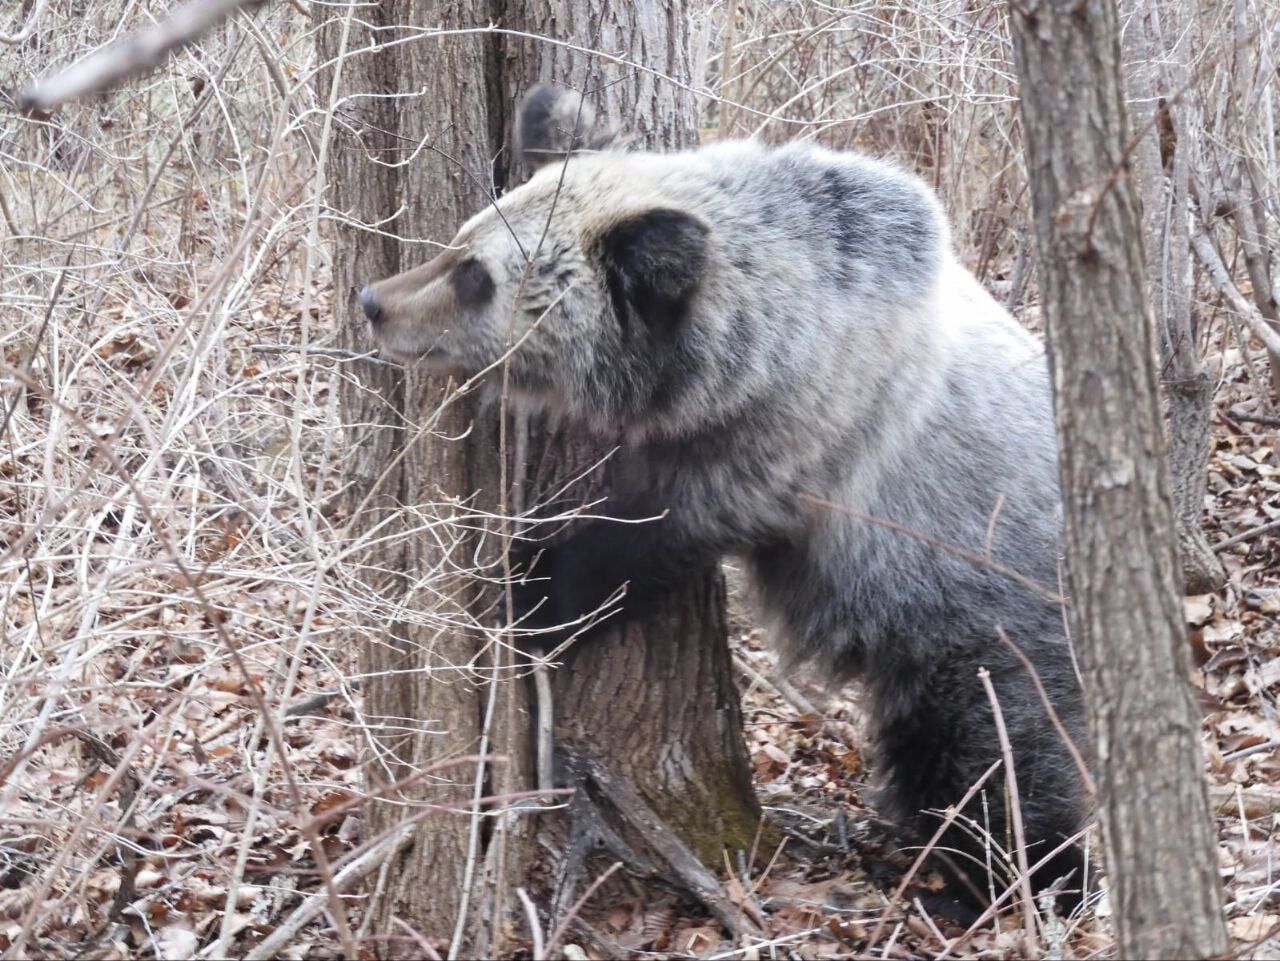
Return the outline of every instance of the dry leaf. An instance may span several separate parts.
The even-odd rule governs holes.
[[[184,924],[177,924],[164,927],[155,933],[156,954],[167,961],[187,961],[194,956],[199,944],[197,934]]]

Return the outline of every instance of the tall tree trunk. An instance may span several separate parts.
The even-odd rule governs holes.
[[[460,222],[486,202],[486,175],[490,154],[483,45],[472,40],[446,40],[374,53],[360,49],[386,38],[361,25],[363,20],[387,29],[399,24],[458,26],[486,22],[483,2],[442,4],[435,11],[406,1],[369,6],[317,7],[319,56],[332,64],[318,78],[320,101],[328,101],[335,68],[340,70],[338,115],[327,174],[330,205],[356,222],[339,221],[334,240],[335,317],[341,346],[363,354],[372,349],[352,292],[365,282],[399,272],[426,258],[428,247],[403,243],[392,233],[447,242]],[[444,508],[443,493],[467,494],[471,453],[465,445],[424,437],[420,426],[445,395],[442,382],[367,360],[352,365],[341,383],[340,405],[349,455],[343,462],[354,535],[378,534],[360,558],[367,583],[407,612],[438,608],[438,597],[465,598],[471,589],[464,574],[447,573],[466,556],[466,544],[408,531],[416,522],[404,508],[420,508],[429,515]],[[473,662],[476,639],[420,617],[365,625],[360,645],[363,715],[368,734],[366,828],[370,837],[390,831],[423,803],[464,805],[473,793],[474,767],[453,767],[403,789],[388,788],[432,761],[476,752],[480,744],[480,683],[457,666]],[[399,917],[447,942],[463,900],[462,870],[471,828],[463,816],[422,818],[414,828],[411,847],[387,877],[374,910],[377,930],[396,937],[391,918]],[[454,403],[432,427],[442,436],[464,436],[473,418],[469,403]],[[425,135],[429,147],[404,166],[391,165],[410,158]],[[401,208],[406,212],[392,224],[381,223]],[[425,586],[423,572],[443,571]],[[415,93],[403,100],[387,96],[398,91]],[[376,231],[358,228],[359,223],[382,224]]]
[[[513,892],[518,885],[543,895],[544,917],[551,927],[582,890],[585,852],[605,848],[698,894],[732,924],[734,912],[718,898],[713,877],[691,855],[718,866],[723,848],[748,848],[758,823],[726,637],[720,572],[708,570],[681,587],[648,617],[569,649],[551,678],[563,778],[579,791],[569,813],[471,821],[456,815],[429,815],[414,828],[411,845],[374,895],[375,932],[395,939],[397,918],[454,953],[482,956],[509,948],[502,940],[527,927]],[[379,229],[446,243],[463,220],[487,202],[486,189],[514,184],[521,174],[509,148],[512,104],[535,78],[582,88],[601,113],[633,133],[639,146],[686,147],[696,140],[694,103],[685,91],[650,74],[528,37],[482,34],[417,40],[346,60],[339,83],[341,132],[328,173],[332,206],[357,220],[376,224],[403,207],[401,218]],[[369,789],[376,792],[434,761],[487,748],[506,764],[448,768],[369,804],[370,833],[390,830],[423,802],[467,804],[481,775],[483,792],[502,795],[534,789],[532,685],[514,678],[509,648],[491,644],[477,661],[478,632],[427,627],[415,620],[398,626],[368,625],[362,648],[365,717],[370,728]],[[420,426],[443,397],[445,384],[372,364],[360,364],[342,394],[352,506],[369,498],[356,530],[369,530],[397,508],[446,504],[451,497],[492,513],[530,507],[609,451],[605,446],[456,401],[424,437]],[[601,0],[435,3],[394,0],[359,12],[383,25],[468,26],[490,24],[601,50],[686,82],[691,74],[684,34],[688,13],[684,0],[610,4]],[[497,566],[503,540],[496,521],[492,530],[443,549],[441,538],[412,533],[380,538],[364,557],[372,578],[409,610],[439,607],[441,596],[469,603],[479,627],[500,630],[504,605],[461,574],[420,586],[425,571]],[[359,285],[428,260],[430,249],[339,224],[334,251],[337,320],[344,347],[371,349],[350,292]],[[608,466],[568,491],[577,503],[608,493]],[[336,58],[344,28],[339,18],[318,31],[321,57]],[[402,34],[372,32],[358,21],[350,26],[349,51]],[[545,870],[548,849],[562,856],[554,878]],[[332,73],[324,73],[317,88],[327,97]],[[440,669],[472,663],[474,672]]]
[[[1214,840],[1198,740],[1199,723],[1188,681],[1188,648],[1178,595],[1176,543],[1156,386],[1153,327],[1146,292],[1141,218],[1125,157],[1126,127],[1115,0],[1031,1],[1010,6],[1059,432],[1071,597],[1070,618],[1101,768],[1099,806],[1121,957],[1162,958],[1211,957],[1227,951]]]
[[[1145,0],[1132,4],[1134,19],[1124,36],[1130,65],[1129,93],[1139,110],[1134,122],[1141,135],[1133,150],[1133,169],[1142,207],[1152,305],[1160,348],[1160,378],[1169,411],[1168,436],[1173,505],[1185,592],[1199,594],[1219,588],[1227,575],[1201,528],[1211,447],[1210,424],[1213,383],[1197,348],[1192,307],[1193,279],[1190,256],[1189,160],[1194,121],[1187,123],[1194,106],[1174,101],[1185,82],[1189,32],[1179,17],[1165,18],[1181,11],[1181,5]],[[1167,49],[1166,37],[1175,37],[1174,49]]]

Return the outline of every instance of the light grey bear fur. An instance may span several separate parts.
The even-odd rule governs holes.
[[[811,663],[834,680],[861,678],[869,693],[886,805],[913,842],[926,838],[938,820],[920,812],[952,805],[1000,753],[977,669],[990,670],[1013,741],[1032,863],[1077,829],[1085,812],[1079,778],[1024,669],[997,637],[1001,630],[1030,657],[1067,728],[1082,741],[1082,705],[1058,606],[987,565],[935,546],[938,542],[991,560],[1055,592],[1058,582],[1060,511],[1050,390],[1043,351],[957,261],[938,201],[920,179],[881,161],[801,143],[775,148],[736,140],[677,154],[594,152],[551,163],[462,226],[450,249],[425,266],[374,285],[361,295],[386,354],[474,372],[496,364],[516,341],[507,363],[518,396],[622,442],[619,512],[665,517],[648,541],[637,525],[615,525],[569,542],[548,570],[561,615],[618,584],[583,587],[593,575],[632,581],[632,601],[697,564],[730,552],[744,557],[786,660]],[[540,88],[526,101],[525,148],[554,156],[592,139],[540,133],[538,113],[577,117],[573,96]],[[982,891],[981,850],[957,829],[943,839]],[[1009,843],[999,776],[986,818],[997,845]],[[1043,882],[1080,865],[1073,848],[1039,874]],[[868,515],[926,538],[856,516]]]

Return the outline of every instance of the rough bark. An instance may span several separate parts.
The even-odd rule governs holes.
[[[749,848],[758,821],[726,639],[723,590],[718,571],[708,570],[681,587],[649,617],[570,649],[553,675],[556,731],[568,779],[591,804],[572,804],[572,814],[503,818],[478,841],[471,891],[463,884],[471,824],[461,816],[429,816],[417,826],[413,843],[373,898],[374,932],[394,938],[396,917],[442,946],[450,941],[466,893],[469,908],[462,954],[492,955],[527,925],[513,894],[517,885],[541,895],[548,928],[583,889],[582,841],[613,837],[612,854],[634,855],[636,869],[675,877],[732,921],[732,909],[716,903],[713,879],[683,849],[718,867],[723,848]],[[647,146],[684,147],[696,140],[694,104],[687,92],[650,74],[523,37],[484,34],[400,44],[343,65],[340,139],[328,171],[332,206],[363,222],[379,222],[404,205],[404,216],[381,229],[444,242],[486,200],[484,187],[514,185],[523,175],[508,150],[512,106],[531,80],[546,79],[583,89],[602,112]],[[439,401],[444,385],[366,363],[357,367],[341,398],[352,456],[346,464],[354,502],[359,502],[404,446],[410,446],[357,523],[363,530],[403,505],[439,504],[456,495],[485,510],[531,506],[610,449],[512,416],[500,424],[494,412],[456,403],[428,438],[415,427]],[[474,752],[482,744],[489,675],[424,671],[432,665],[509,662],[513,655],[499,647],[477,663],[478,639],[465,631],[430,633],[418,625],[370,626],[375,639],[363,642],[365,716],[375,727],[367,770],[372,791],[440,758]],[[498,25],[596,48],[678,78],[689,78],[684,1],[612,4],[599,0],[547,0],[508,6],[499,0],[443,4],[398,0],[359,10],[385,24]],[[365,280],[390,275],[430,256],[429,249],[340,225],[334,249],[337,321],[345,347],[370,349],[349,292]],[[496,692],[489,750],[509,759],[489,773],[485,791],[499,794],[536,788],[532,760],[532,685],[507,679]],[[438,567],[444,548],[435,540],[413,535],[370,550],[366,560],[386,590],[411,607],[439,603],[409,589],[421,572]],[[396,793],[408,805],[370,804],[370,833],[388,829],[413,811],[412,801],[466,801],[474,789],[475,768],[450,768],[437,779]],[[430,587],[471,603],[471,613],[491,627],[501,623],[501,602],[458,576]],[[458,566],[493,562],[501,551],[500,523],[451,551]],[[578,504],[608,492],[607,467],[568,492]],[[334,56],[341,26],[332,22],[319,33],[321,56]],[[639,828],[646,807],[667,822],[673,834]],[[354,23],[349,48],[366,47],[372,32]],[[548,850],[560,861],[554,878],[547,877]],[[381,99],[359,94],[398,92],[413,95]],[[373,163],[408,159],[413,162],[390,168]]]
[[[1062,485],[1066,518],[1071,621],[1101,770],[1099,805],[1120,957],[1163,958],[1212,957],[1227,951],[1214,841],[1198,741],[1199,721],[1188,681],[1188,648],[1178,595],[1176,542],[1156,385],[1153,326],[1146,291],[1141,219],[1129,168],[1115,0],[1021,0],[1010,7],[1059,433]]]
[[[404,206],[406,214],[377,234],[340,221],[334,236],[335,321],[341,346],[364,354],[372,349],[352,292],[369,279],[388,276],[415,264],[427,248],[403,244],[389,233],[447,241],[459,222],[487,200],[483,186],[463,173],[486,171],[489,154],[482,46],[467,41],[438,41],[423,59],[398,51],[351,54],[370,43],[372,33],[358,22],[366,18],[379,25],[484,22],[482,4],[452,3],[432,12],[406,2],[363,7],[350,27],[340,78],[340,103],[327,174],[330,206],[371,225]],[[348,511],[359,510],[352,533],[358,536],[393,518],[361,557],[366,583],[407,610],[432,608],[434,592],[465,598],[470,587],[461,575],[445,573],[424,592],[418,573],[457,564],[466,547],[405,532],[412,519],[402,509],[441,503],[443,493],[465,493],[470,470],[467,447],[424,438],[418,426],[443,396],[444,384],[389,366],[364,361],[351,366],[341,386],[340,403],[349,457],[344,460]],[[365,772],[373,799],[365,811],[368,836],[393,829],[422,802],[464,804],[471,795],[474,767],[453,767],[405,789],[387,789],[428,762],[475,752],[480,742],[479,687],[466,673],[431,669],[471,663],[476,651],[475,639],[415,620],[403,623],[366,625],[360,649],[364,719],[369,731]],[[465,818],[442,816],[419,820],[410,848],[386,878],[381,897],[370,907],[379,917],[374,927],[388,934],[392,917],[411,918],[421,929],[447,939],[461,905],[469,826]],[[332,7],[319,7],[318,53],[330,61],[340,54],[346,10],[334,17]],[[452,406],[434,426],[444,436],[464,435],[472,417],[469,404]],[[408,158],[425,135],[430,147],[405,166],[385,166]],[[320,74],[317,90],[327,100],[333,68]],[[406,100],[356,94],[422,91]]]
[[[1177,13],[1179,4],[1133,3],[1133,20],[1124,36],[1129,62],[1129,98],[1136,106],[1134,124],[1140,135],[1132,151],[1134,179],[1141,200],[1152,306],[1160,348],[1160,381],[1168,407],[1168,445],[1174,510],[1184,587],[1188,594],[1204,593],[1220,587],[1227,577],[1202,528],[1209,456],[1211,451],[1210,418],[1213,395],[1212,382],[1196,343],[1192,292],[1194,284],[1190,260],[1189,141],[1194,132],[1193,105],[1176,102],[1176,94],[1185,85],[1188,33],[1176,18],[1169,24],[1161,13]],[[1166,37],[1176,37],[1173,50],[1166,50]]]

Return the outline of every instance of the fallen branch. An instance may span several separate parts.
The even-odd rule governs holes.
[[[633,873],[643,876],[659,877],[697,899],[719,920],[738,942],[761,935],[760,928],[726,896],[720,882],[640,795],[634,785],[598,760],[561,744],[567,768],[579,782],[577,799],[588,811],[593,805],[592,793],[604,800],[621,821],[642,838],[652,856],[652,860],[631,850],[593,810],[596,831],[603,829],[605,848],[622,855],[617,859],[629,865]],[[589,778],[596,792],[587,792],[584,782]],[[574,906],[565,917],[569,917],[581,906]],[[584,860],[588,852],[580,852]]]
[[[1222,542],[1211,547],[1214,552],[1220,552],[1232,546],[1252,540],[1259,536],[1274,530],[1280,529],[1280,519],[1268,522],[1233,536]]]
[[[1280,814],[1280,792],[1266,788],[1253,787],[1245,788],[1238,785],[1209,785],[1209,792],[1212,809],[1216,815],[1227,816],[1238,811],[1250,819],[1262,819]]]
[[[67,101],[101,91],[159,66],[171,52],[192,42],[240,9],[260,4],[264,0],[190,0],[160,22],[132,33],[45,79],[36,82],[21,95],[18,106],[25,112],[50,113]]]
[[[1268,739],[1267,741],[1236,750],[1222,755],[1222,761],[1227,763],[1260,753],[1273,751],[1280,747],[1280,740],[1274,739]]]
[[[286,708],[283,717],[288,718],[295,718],[318,712],[324,708],[333,700],[343,693],[341,689],[321,692]]]
[[[275,928],[271,934],[245,955],[246,961],[262,961],[277,956],[294,941],[300,931],[323,912],[328,904],[328,898],[322,893],[316,893],[307,898],[289,917]],[[352,886],[355,882],[390,858],[394,858],[408,842],[412,834],[413,822],[406,822],[399,830],[371,848],[342,869],[334,876],[332,886],[333,892],[341,892]]]
[[[776,672],[762,672],[750,664],[746,658],[735,652],[733,656],[734,665],[755,682],[770,687],[801,714],[819,720],[822,734],[845,745],[853,751],[861,753],[863,745],[852,725],[845,722],[836,722],[830,718],[799,691],[787,679]]]
[[[1270,414],[1252,413],[1231,409],[1228,416],[1235,420],[1256,423],[1266,426],[1280,427],[1280,416]]]

